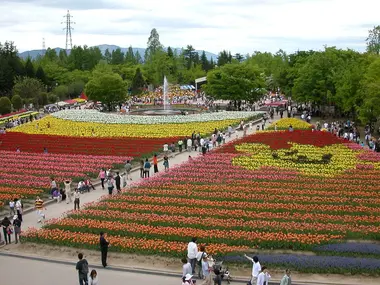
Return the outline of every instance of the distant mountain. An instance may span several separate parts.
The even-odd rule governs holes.
[[[33,59],[37,58],[38,56],[43,54],[44,50],[29,50],[31,51],[27,51],[20,53],[19,52],[19,56],[24,59],[28,58],[29,57]],[[96,46],[94,46],[99,48],[103,54],[104,54],[107,49],[111,52],[116,49],[120,48],[123,53],[127,52],[128,48],[122,48],[118,46],[114,45],[110,45],[105,44]],[[145,52],[145,48],[133,48],[134,54],[138,51],[142,58],[144,57]],[[206,55],[209,61],[212,57],[215,62],[217,59],[217,55],[210,52],[205,51]],[[54,48],[57,54],[59,54],[59,53],[62,48]],[[173,50],[176,50],[178,54],[181,52],[181,48],[176,48]],[[199,50],[195,50],[197,51],[199,55],[201,55],[203,51]],[[68,53],[70,53],[70,50],[68,50]]]

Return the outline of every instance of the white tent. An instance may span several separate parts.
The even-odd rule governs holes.
[[[67,103],[67,102],[61,101],[56,104],[60,107],[62,107],[70,104]]]

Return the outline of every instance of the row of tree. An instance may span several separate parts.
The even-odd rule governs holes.
[[[369,32],[367,43],[367,52],[362,53],[352,50],[343,50],[332,47],[325,47],[323,51],[298,51],[290,55],[281,50],[274,54],[265,52],[255,52],[250,55],[232,54],[227,51],[220,52],[216,61],[208,59],[205,52],[199,55],[191,45],[178,52],[170,47],[166,48],[161,44],[157,31],[153,29],[149,37],[145,54],[141,55],[130,47],[125,54],[119,49],[110,52],[106,50],[104,56],[97,47],[74,47],[68,55],[63,49],[57,54],[55,50],[48,49],[43,56],[33,59],[22,60],[18,57],[16,47],[8,42],[0,46],[0,93],[5,97],[20,96],[23,103],[32,103],[40,105],[78,96],[84,90],[92,99],[101,101],[110,105],[124,100],[129,92],[136,94],[149,85],[157,86],[162,84],[164,75],[168,77],[170,83],[193,84],[195,79],[207,75],[208,82],[203,87],[206,92],[218,99],[255,101],[267,90],[280,90],[295,101],[311,103],[320,106],[334,106],[336,114],[345,115],[360,119],[364,122],[375,122],[380,114],[380,60],[379,56],[380,46],[380,25]]]

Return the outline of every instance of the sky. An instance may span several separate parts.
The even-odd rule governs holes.
[[[20,52],[42,48],[43,37],[46,47],[65,47],[64,17],[69,9],[75,23],[72,33],[73,45],[91,45],[110,44],[125,47],[131,46],[145,48],[151,29],[156,28],[160,36],[160,41],[164,46],[181,47],[191,45],[198,50],[205,50],[216,54],[222,50],[228,50],[233,53],[250,54],[256,51],[276,52],[280,49],[290,52],[301,50],[321,50],[325,45],[364,51],[368,30],[379,24],[380,0],[205,0],[138,0],[134,1],[120,0],[0,0],[0,10],[3,14],[0,18],[0,42],[13,41]]]

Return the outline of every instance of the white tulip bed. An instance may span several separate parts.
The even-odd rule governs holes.
[[[82,122],[92,122],[108,124],[162,124],[179,123],[202,122],[214,121],[231,120],[252,118],[264,113],[265,112],[249,112],[227,111],[186,115],[152,116],[128,115],[124,115],[105,113],[94,110],[77,110],[71,109],[69,110],[63,110],[52,114],[53,117],[60,119]]]

